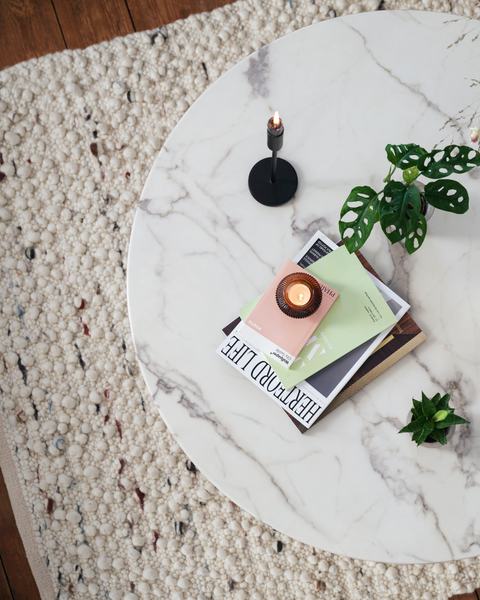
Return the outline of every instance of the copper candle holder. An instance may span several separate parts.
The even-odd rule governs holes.
[[[317,311],[321,304],[322,298],[322,293],[321,286],[315,278],[307,273],[298,272],[289,275],[282,279],[277,287],[276,294],[276,298],[277,304],[282,312],[290,317],[299,319],[308,317],[312,315]]]

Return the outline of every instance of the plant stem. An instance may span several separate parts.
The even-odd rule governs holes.
[[[392,166],[389,170],[388,174],[387,175],[383,180],[383,182],[388,183],[391,181],[391,178],[395,172],[397,167],[396,166]]]

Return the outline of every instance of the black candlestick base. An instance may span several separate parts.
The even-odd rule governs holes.
[[[249,189],[253,197],[260,203],[267,206],[281,206],[293,198],[297,189],[298,183],[298,178],[294,168],[289,162],[277,157],[276,183],[271,184],[272,158],[268,157],[255,164],[250,173],[248,181]]]

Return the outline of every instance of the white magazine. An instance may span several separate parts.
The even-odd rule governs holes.
[[[245,342],[237,333],[242,324],[240,323],[217,349],[217,353],[274,400],[278,404],[307,428],[311,426],[390,332],[391,327],[289,390],[285,389],[263,354],[253,346]],[[319,231],[314,235],[293,260],[303,268],[315,262],[338,247],[335,243]],[[374,276],[369,273],[372,280],[399,321],[411,306],[403,300]]]

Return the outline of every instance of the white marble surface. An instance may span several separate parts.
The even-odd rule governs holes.
[[[278,530],[318,548],[356,558],[403,563],[457,559],[480,554],[479,326],[480,268],[480,184],[478,172],[461,178],[471,195],[471,210],[463,216],[435,213],[423,248],[412,257],[375,234],[365,247],[365,253],[382,277],[413,305],[411,313],[429,337],[425,343],[302,437],[273,402],[214,353],[222,338],[221,328],[236,316],[237,308],[262,292],[285,260],[294,255],[317,228],[338,240],[338,214],[351,187],[361,184],[379,188],[388,168],[384,151],[385,144],[415,142],[429,148],[442,140],[467,143],[467,128],[441,129],[447,120],[480,96],[480,87],[470,87],[480,67],[480,23],[443,14],[412,12],[378,12],[337,19],[306,28],[276,42],[243,61],[212,86],[185,115],[160,152],[143,191],[133,229],[128,268],[128,298],[134,338],[144,377],[165,421],[192,461],[233,501]],[[278,109],[285,123],[285,145],[280,155],[292,162],[300,176],[296,200],[275,210],[256,203],[248,193],[247,178],[251,166],[266,155],[266,121]],[[418,397],[422,388],[426,393],[451,392],[454,405],[473,425],[458,428],[447,448],[416,448],[408,435],[396,435],[405,422],[412,396]]]

